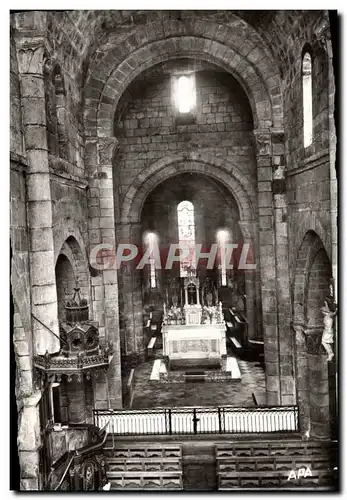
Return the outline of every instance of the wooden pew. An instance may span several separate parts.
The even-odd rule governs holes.
[[[151,357],[153,356],[154,347],[157,339],[156,337],[152,337],[148,345],[147,350],[148,356]]]

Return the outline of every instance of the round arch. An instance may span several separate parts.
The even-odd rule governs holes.
[[[245,23],[233,30],[232,26],[221,29],[218,23],[211,21],[204,21],[205,26],[202,31],[201,25],[184,21],[165,20],[160,23],[153,23],[152,30],[140,27],[138,33],[125,40],[112,49],[105,51],[104,57],[100,57],[91,63],[88,79],[85,88],[85,127],[89,136],[111,137],[113,133],[113,119],[119,99],[132,80],[143,71],[161,62],[175,58],[198,58],[221,67],[234,76],[242,86],[248,96],[252,109],[255,128],[283,127],[283,107],[281,91],[281,81],[279,72],[260,41],[256,44],[250,41],[254,36],[255,30]],[[248,37],[244,37],[247,31]]]
[[[241,221],[254,221],[254,209],[252,203],[252,195],[255,195],[253,187],[237,167],[224,159],[203,154],[190,153],[167,157],[159,160],[141,172],[133,182],[126,194],[121,209],[120,218],[120,222],[125,224],[139,222],[143,205],[150,192],[164,180],[178,175],[184,173],[199,173],[218,181],[226,186],[237,202]]]
[[[73,272],[75,283],[81,290],[81,295],[88,300],[88,304],[91,305],[90,294],[90,286],[89,279],[88,262],[86,259],[85,253],[82,248],[80,243],[74,235],[69,234],[65,240],[55,258],[56,267],[61,257],[65,258],[69,263]]]
[[[295,349],[297,384],[297,395],[299,406],[300,431],[311,433],[313,437],[328,438],[331,432],[335,433],[336,403],[336,387],[335,382],[336,366],[327,363],[321,343],[323,327],[323,319],[320,309],[324,299],[329,293],[329,287],[332,274],[331,262],[326,249],[320,236],[314,230],[307,230],[298,251],[296,262],[294,281],[293,320],[293,325],[295,333]],[[319,378],[320,384],[316,385]]]
[[[328,254],[320,236],[313,230],[310,229],[305,233],[298,251],[294,272],[293,297],[293,320],[294,324],[306,326],[307,324],[307,299],[309,275],[313,264],[318,253],[322,250],[330,262]]]

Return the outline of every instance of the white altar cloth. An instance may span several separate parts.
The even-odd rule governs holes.
[[[226,356],[226,349],[225,328],[224,324],[183,325],[163,325],[162,331],[163,333],[163,355],[168,357],[171,366],[178,363],[183,367],[185,366],[194,367],[196,362],[196,367],[211,364],[220,364],[222,356]]]

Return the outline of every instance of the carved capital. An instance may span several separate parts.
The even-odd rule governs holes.
[[[255,144],[256,154],[258,156],[270,156],[271,154],[271,135],[269,131],[267,130],[258,129],[254,131]]]
[[[18,69],[21,74],[28,74],[43,75],[45,61],[48,60],[45,45],[42,39],[27,39],[17,44],[17,49]]]
[[[98,161],[99,165],[112,165],[114,156],[118,149],[119,140],[115,137],[100,137],[97,144],[98,157]]]

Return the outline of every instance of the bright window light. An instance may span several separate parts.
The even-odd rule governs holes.
[[[187,277],[189,272],[196,273],[195,244],[195,227],[194,206],[189,200],[184,200],[178,204],[177,208],[179,241],[181,248],[188,248],[188,256],[184,259],[180,259],[180,277]]]
[[[217,234],[217,239],[220,247],[221,257],[220,267],[221,275],[221,282],[222,286],[226,286],[227,284],[226,262],[226,244],[229,238],[229,234],[228,231],[224,230],[219,230]]]
[[[312,142],[313,138],[313,134],[312,129],[313,129],[312,108],[312,63],[310,53],[306,52],[303,58],[302,65],[302,76],[303,98],[303,104],[304,146],[305,148],[309,146]]]
[[[156,288],[156,262],[154,258],[149,258],[150,274],[149,272],[150,283],[150,287],[152,288]],[[157,237],[155,233],[149,232],[146,236],[146,242],[148,247],[152,252],[154,247],[157,243]]]
[[[195,90],[195,85],[194,74],[190,75],[186,75],[178,77],[176,81],[176,104],[180,113],[189,113],[195,106],[196,101]]]

